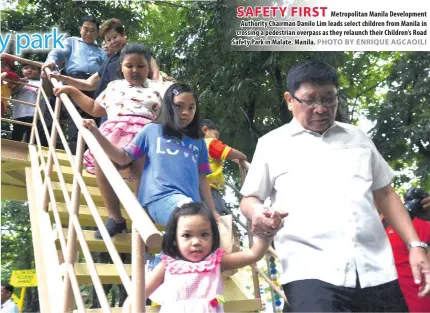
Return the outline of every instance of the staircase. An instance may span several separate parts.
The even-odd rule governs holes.
[[[48,130],[39,106],[40,99],[48,100],[45,91],[40,87],[29,145],[2,139],[2,199],[27,200],[29,204],[36,268],[39,284],[38,289],[41,312],[121,312],[121,308],[111,308],[103,288],[103,284],[122,284],[131,298],[133,312],[158,312],[159,306],[145,306],[144,288],[145,284],[144,258],[145,252],[155,253],[160,251],[163,226],[154,224],[138,202],[129,185],[125,182],[93,136],[88,130],[81,127],[78,142],[76,156],[72,155],[58,121],[60,106],[64,104],[77,125],[82,125],[82,120],[67,95],[61,95],[61,99],[57,98],[56,107],[51,112],[54,122],[52,130]],[[122,205],[123,215],[132,231],[110,238],[104,226],[107,214],[94,176],[86,173],[83,169],[82,160],[84,149],[84,142],[89,146],[108,179],[113,185]],[[224,307],[226,312],[256,312],[263,309],[259,298],[258,277],[254,276],[255,298],[248,298],[241,288],[242,283],[234,276],[224,278],[224,296],[226,300]],[[88,284],[93,285],[101,305],[101,309],[86,309],[80,287]],[[108,252],[114,264],[105,264],[95,263],[92,256],[93,252]],[[35,126],[39,120],[42,124],[50,145],[49,149],[40,145],[40,134]],[[123,264],[119,253],[131,254],[132,264]],[[66,150],[54,150],[54,145],[58,136]],[[94,227],[99,227],[104,240],[94,239]],[[40,67],[40,63],[12,56],[18,62],[32,63]],[[51,78],[51,83],[55,86],[59,83]]]

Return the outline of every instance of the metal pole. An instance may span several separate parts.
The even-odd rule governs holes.
[[[132,291],[131,300],[132,308],[131,313],[144,313],[146,310],[145,277],[145,252],[146,248],[141,236],[133,224],[132,231]]]
[[[67,242],[67,251],[65,257],[65,263],[73,266],[76,261],[77,251],[77,237],[75,228],[72,220],[70,217],[69,222]],[[71,215],[79,215],[80,196],[81,190],[78,182],[74,172],[74,177],[72,189],[71,202]],[[64,279],[64,301],[63,312],[70,312],[73,303],[72,294],[72,288],[70,280],[69,273],[66,271]],[[77,143],[77,148],[75,162],[76,160],[76,171],[82,174],[83,162],[83,156],[85,147],[85,143],[81,134],[79,132]]]
[[[53,162],[53,158],[52,153],[55,153],[55,149],[57,137],[57,131],[56,127],[52,126],[51,135],[51,140],[49,144],[49,149],[53,148],[54,151],[49,151],[48,155],[47,166],[47,172],[45,177],[44,178],[43,194],[42,203],[42,208],[46,211],[47,211],[49,202],[49,196],[47,182],[48,184],[48,176],[49,178],[52,172]],[[60,98],[57,97],[55,107],[53,119],[59,120],[61,111],[61,102]]]

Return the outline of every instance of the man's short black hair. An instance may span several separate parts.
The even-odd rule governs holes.
[[[201,126],[202,128],[206,126],[209,130],[215,130],[219,132],[220,130],[219,128],[212,120],[208,119],[202,119],[201,124]]]
[[[339,82],[338,75],[336,69],[327,63],[323,61],[319,60],[305,60],[297,63],[290,69],[287,75],[287,91],[293,95],[300,87],[301,83],[313,83],[319,85],[334,85],[337,89],[339,86]]]
[[[14,289],[14,287],[12,285],[8,284],[2,284],[1,286],[6,290],[12,293],[13,293]]]
[[[84,16],[81,21],[81,26],[86,22],[90,22],[95,24],[97,29],[99,29],[99,27],[100,23],[98,19],[93,16]]]

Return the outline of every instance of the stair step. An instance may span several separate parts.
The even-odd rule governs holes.
[[[95,227],[96,224],[89,208],[87,205],[81,205],[79,209],[79,221],[82,226],[91,226]],[[68,226],[69,222],[69,213],[67,207],[65,203],[57,203],[57,207],[62,225]],[[106,208],[98,206],[97,209],[104,222],[108,217],[108,213]],[[123,208],[121,210],[122,215],[126,221],[128,227],[131,227],[131,220],[127,213]],[[54,217],[53,213],[52,204],[50,204],[49,208],[49,212],[52,220],[54,221]]]
[[[249,299],[240,289],[234,279],[227,277],[229,278],[224,278],[224,293],[223,295],[226,301],[224,305],[224,312],[253,312],[260,311],[262,307],[260,299]],[[114,264],[96,264],[97,271],[103,284],[120,284],[121,282]],[[83,263],[75,263],[75,270],[79,284],[92,284],[87,265]],[[131,264],[124,264],[129,276],[131,272]],[[101,311],[87,311],[90,312],[103,312]]]
[[[56,155],[60,164],[61,165],[70,167],[70,162],[66,153],[64,150],[56,149]],[[48,148],[44,147],[43,146],[42,151],[45,161],[46,163],[48,156]],[[40,153],[38,153],[39,158],[40,157]]]
[[[160,307],[158,306],[146,306],[146,312],[149,313],[155,313],[159,312]],[[104,313],[102,309],[100,308],[98,309],[86,309],[86,312],[89,313]],[[122,313],[122,308],[120,307],[113,307],[115,308],[111,308],[111,313]],[[73,313],[80,313],[76,310],[74,310]]]
[[[261,299],[247,299],[245,300],[237,300],[227,301],[224,305],[224,312],[257,312],[262,310]],[[160,311],[160,306],[146,306],[146,313],[156,313]],[[100,307],[99,309],[86,309],[86,313],[104,313]],[[110,309],[112,313],[122,313],[122,307],[115,307]],[[79,313],[76,309],[73,313]]]
[[[69,166],[60,166],[61,168],[61,172],[66,183],[72,183],[74,174],[73,169]],[[82,172],[82,176],[84,180],[86,185],[89,186],[98,187],[95,175],[90,174],[84,169]],[[51,180],[55,182],[59,182],[58,173],[55,165],[54,164],[53,169],[51,175]],[[44,177],[44,175],[41,176]],[[43,170],[42,173],[43,175]]]
[[[87,205],[81,205],[79,211],[79,219],[81,226],[91,226],[95,227],[96,225],[90,210]],[[57,207],[59,212],[60,219],[63,226],[68,226],[69,222],[69,214],[65,203],[57,203]],[[100,215],[104,222],[108,217],[108,213],[106,208],[98,206],[97,208]],[[121,209],[122,215],[127,222],[127,226],[131,228],[132,222],[126,211],[123,209]],[[50,216],[52,221],[54,221],[54,218],[51,203],[49,209]],[[159,224],[156,224],[157,229],[164,232],[165,227]]]
[[[98,187],[88,186],[87,187],[87,188],[94,202],[97,206],[103,206],[104,204],[100,191]],[[61,186],[62,185],[58,182],[52,182],[52,186],[54,193],[56,201],[64,203],[65,202]],[[66,187],[69,194],[70,196],[71,194],[72,188],[72,184],[70,183],[66,183]],[[80,204],[87,204],[85,198],[81,192],[80,199]]]
[[[66,166],[60,165],[61,172],[66,183],[72,184],[73,182],[74,171],[73,170],[70,166]],[[84,169],[82,172],[82,176],[84,180],[86,185],[89,186],[98,188],[97,179],[96,181],[96,176],[87,172],[84,167]],[[54,163],[52,170],[51,177],[51,181],[55,182],[59,182],[59,176],[56,167]],[[131,188],[132,188],[132,183],[126,180],[125,179],[126,184]],[[44,175],[43,171],[41,171],[42,177],[42,179],[44,179]]]
[[[98,274],[103,285],[104,284],[122,284],[119,276],[115,265],[111,264],[105,264],[97,263],[96,266]],[[80,284],[92,284],[91,276],[90,276],[88,267],[86,263],[75,263],[75,270],[79,285]],[[131,276],[131,264],[124,264],[126,270],[129,276]]]
[[[123,233],[113,236],[112,240],[116,248],[119,253],[131,253],[131,248],[132,242],[131,233]],[[91,252],[108,252],[107,248],[103,240],[97,239],[94,236],[96,231],[83,230],[84,236],[88,246]],[[60,241],[59,241],[57,232],[55,232],[56,236],[55,240],[57,251],[61,249]],[[150,248],[149,251],[151,253],[158,253],[161,251],[161,247]],[[64,236],[67,242],[68,236],[68,229],[63,229]]]
[[[74,172],[72,168],[68,158],[66,154],[63,150],[57,150],[57,157],[60,164],[62,174],[66,182],[71,184],[73,178]],[[84,164],[82,174],[84,180],[87,186],[93,186],[97,187],[96,176],[87,172]],[[59,181],[58,176],[57,170],[55,164],[53,164],[53,168],[51,176],[52,181]],[[46,165],[48,152],[47,149],[44,149],[43,153]],[[131,183],[127,181],[126,182],[131,188]],[[42,175],[43,178],[43,171],[41,171]]]

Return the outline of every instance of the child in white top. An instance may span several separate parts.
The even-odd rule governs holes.
[[[88,97],[76,88],[71,86],[65,86],[54,89],[54,93],[57,97],[61,93],[68,93],[77,104],[86,112],[95,117],[108,116],[108,120],[100,126],[99,131],[114,145],[121,148],[131,143],[138,131],[153,120],[161,106],[162,100],[159,91],[161,87],[158,82],[148,79],[149,64],[146,58],[147,50],[142,44],[129,44],[122,49],[120,58],[121,72],[124,79],[116,80],[108,84],[107,88],[94,100]],[[126,224],[121,214],[118,198],[107,180],[95,161],[90,150],[86,150],[84,157],[88,172],[96,174],[97,181],[106,207],[109,213],[109,218],[105,224],[111,237],[126,230]],[[130,178],[137,192],[144,163],[144,159],[131,163],[130,174]],[[97,230],[95,238],[102,239],[101,234]]]

